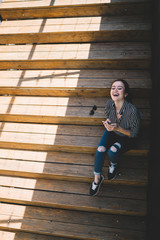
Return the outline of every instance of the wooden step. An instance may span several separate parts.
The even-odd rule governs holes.
[[[44,88],[79,88],[77,87],[84,88],[99,88],[103,89],[111,87],[111,83],[116,79],[121,78],[126,80],[129,84],[131,89],[134,88],[140,88],[141,90],[145,87],[150,89],[152,86],[151,79],[149,71],[133,70],[116,70],[112,71],[108,70],[91,69],[93,70],[85,69],[77,69],[75,70],[27,70],[21,71],[23,70],[7,71],[0,71],[0,87],[26,87],[31,88],[35,87]]]
[[[148,69],[150,66],[150,48],[149,44],[145,43],[97,43],[89,44],[55,44],[28,45],[0,46],[0,69],[56,69],[80,69],[84,68],[99,69]]]
[[[131,43],[127,42],[125,43],[97,43],[89,44],[91,43],[75,44],[56,44],[24,45],[1,45],[0,48],[1,55],[0,56],[0,60],[43,60],[41,59],[50,60],[61,60],[59,59],[66,60],[88,60],[86,59],[95,60],[105,60],[109,59],[118,60],[124,59],[125,60],[133,59],[133,60],[137,59],[137,61],[140,59],[150,59],[150,54],[151,52],[149,43]]]
[[[31,205],[49,207],[67,209],[71,209],[80,211],[95,212],[114,214],[130,215],[135,216],[146,216],[146,202],[142,200],[128,199],[119,199],[111,197],[95,198],[91,198],[90,196],[70,194],[51,192],[42,191],[25,189],[25,188],[21,189],[9,187],[0,187],[1,192],[0,201],[3,202]]]
[[[91,182],[93,178],[93,173],[94,167],[92,166],[74,164],[64,164],[52,163],[41,163],[17,160],[7,160],[1,159],[0,162],[1,168],[0,172],[2,176],[11,176],[24,177],[37,178],[62,180],[66,181],[87,182]],[[105,183],[122,185],[123,184],[131,186],[146,186],[148,178],[147,175],[147,169],[140,169],[136,166],[138,168],[125,168],[122,166],[120,166],[118,174],[115,180],[111,182],[107,180],[107,175],[108,167],[104,167],[103,172],[105,176]],[[127,161],[130,162],[132,161]]]
[[[89,59],[87,60],[83,60],[85,59],[80,60],[74,59],[76,60],[67,59],[69,60],[58,60],[60,59],[54,60],[0,60],[0,70],[16,69],[29,70],[35,70],[39,69],[43,70],[48,69],[87,69],[106,69],[113,70],[117,69],[122,70],[122,69],[126,70],[126,69],[130,70],[137,69],[135,70],[140,70],[144,69],[145,70],[150,69],[150,64],[151,64],[149,59],[143,58],[136,59],[130,58],[126,59],[120,58],[121,59],[117,59],[99,60],[100,59],[94,60]]]
[[[96,31],[127,30],[142,30],[140,31],[147,30],[151,30],[151,24],[147,16],[113,16],[105,17],[107,16],[101,17],[102,16],[95,17],[81,17],[63,18],[41,19],[25,20],[21,20],[3,21],[0,28],[0,34],[4,34],[4,38],[6,34],[39,33],[44,33],[69,32],[69,33],[74,31],[75,33],[80,31],[88,32],[92,31]]]
[[[116,216],[107,214],[100,213],[102,214],[97,213],[85,212],[80,212],[65,210],[61,210],[49,208],[49,209],[41,207],[26,206],[28,207],[18,205],[8,204],[1,203],[0,207],[1,211],[1,215],[2,214],[7,217],[7,216],[18,217],[23,220],[27,219],[31,221],[36,220],[49,221],[53,222],[53,220],[56,222],[65,222],[79,224],[89,225],[90,226],[96,224],[97,226],[108,227],[113,227],[114,230],[118,229],[126,229],[141,231],[145,231],[144,220],[144,218],[127,216],[119,216],[121,215]],[[2,229],[2,225],[1,223],[1,227]]]
[[[89,190],[91,182],[91,180],[89,183],[85,182],[66,181],[53,179],[28,178],[12,176],[1,176],[0,179],[0,184],[2,187],[6,187],[19,188],[19,189],[24,188],[31,190],[62,193],[71,194],[83,195],[88,196],[89,194]],[[100,198],[106,197],[123,198],[127,199],[142,200],[146,201],[146,186],[138,185],[140,186],[128,185],[118,184],[112,183],[115,181],[111,181],[109,182],[104,182],[102,189],[98,195],[102,197]]]
[[[74,33],[76,32],[48,33],[35,33],[13,34],[0,34],[0,43],[3,44],[20,44],[41,43],[65,43],[94,42],[115,41],[119,41],[123,42],[128,41],[149,41],[151,37],[150,36],[150,31],[146,30],[131,30],[133,31],[127,30],[112,30],[110,31],[87,31],[89,32],[81,31]]]
[[[88,98],[78,97],[53,97],[15,96],[0,96],[0,117],[1,121],[27,122],[48,123],[74,124],[98,125],[102,126],[102,122],[105,118],[105,105],[108,98],[102,97]],[[142,121],[144,125],[148,124],[150,120],[150,104],[147,98],[143,99],[135,99],[134,102],[140,112]],[[94,105],[98,108],[95,110],[93,115],[89,115]]]
[[[65,17],[89,16],[118,15],[139,15],[150,14],[150,4],[147,2],[133,2],[129,3],[123,2],[113,3],[106,1],[109,3],[86,4],[82,4],[69,3],[71,5],[67,5],[67,1],[64,6],[64,2],[63,0],[63,5],[59,5],[57,2],[57,6],[44,6],[45,2],[40,6],[35,7],[35,2],[31,1],[27,1],[29,2],[23,2],[23,4],[18,3],[9,3],[7,6],[7,3],[1,4],[1,15],[3,20],[10,19],[17,19],[42,18]],[[36,1],[37,4],[40,1]]]
[[[116,41],[149,41],[151,36],[150,29],[151,27],[147,17],[137,17],[133,16],[129,17],[124,16],[122,17],[93,17],[71,18],[44,19],[13,21],[3,21],[0,28],[0,44],[17,44],[40,43],[56,43],[79,42],[93,42]]]
[[[44,164],[50,163],[51,164],[68,164],[79,165],[90,166],[94,166],[94,155],[92,154],[75,153],[51,152],[31,151],[18,150],[4,149],[0,149],[1,159],[3,161],[21,161],[23,164],[23,160],[27,165],[27,162],[36,162]],[[130,168],[130,167],[134,169],[147,169],[148,165],[148,155],[143,153],[141,154],[135,155],[131,152],[127,152],[121,157],[122,159],[119,165],[123,168]],[[108,160],[106,157],[105,166],[108,166]],[[5,166],[7,166],[7,167],[11,166],[10,164]]]
[[[3,148],[19,148],[23,149],[24,148],[30,150],[55,151],[64,151],[69,152],[67,151],[75,152],[94,153],[101,137],[104,131],[104,126],[93,126],[87,127],[89,126],[59,125],[36,124],[8,123],[1,123],[1,127],[0,146]],[[143,131],[139,138],[135,147],[135,150],[145,150],[149,148],[149,135],[147,131]]]
[[[62,234],[62,230],[57,229],[53,231],[53,229],[57,226],[65,223],[65,226],[63,232],[67,235],[71,234],[69,230],[69,225],[74,223],[75,234],[79,231],[84,234],[78,237],[77,235],[75,239],[105,239],[106,235],[108,240],[113,239],[113,236],[117,235],[123,237],[123,239],[127,239],[129,236],[129,230],[127,230],[127,225],[129,228],[128,221],[130,222],[132,227],[130,230],[133,235],[129,238],[134,240],[134,236],[143,238],[144,227],[143,218],[120,216],[114,219],[114,216],[95,213],[89,213],[81,212],[77,215],[76,211],[71,211],[65,210],[61,211],[54,209],[48,209],[40,207],[23,206],[8,204],[1,204],[1,209],[3,209],[3,215],[5,219],[9,221],[9,224],[1,223],[0,228],[8,229],[14,231],[18,230],[22,231],[25,229],[26,233],[18,232],[15,235],[17,240],[23,239],[26,240],[35,240],[37,236],[39,240],[49,240],[57,233]],[[42,226],[45,226],[47,230],[45,234],[49,233],[48,238],[44,235],[43,236],[34,234],[34,232],[41,233]],[[22,220],[21,229],[18,225],[14,225],[13,222],[18,218]],[[94,222],[96,225],[97,233],[95,234],[91,229],[95,227]],[[57,240],[61,240],[63,239],[55,236],[54,239]],[[87,229],[83,228],[84,226],[88,226],[88,232]],[[97,234],[101,229],[101,234]],[[5,231],[5,236],[9,236],[8,235]],[[106,220],[102,222],[102,218]],[[30,229],[30,233],[26,232]],[[105,227],[107,230],[103,231]],[[54,221],[52,220],[54,215]],[[138,232],[136,228],[136,227],[138,227]],[[43,215],[43,219],[41,219]],[[121,229],[121,231],[117,229]],[[41,223],[40,225],[39,220]]]
[[[0,180],[4,182],[1,187],[1,194],[0,199],[2,202],[6,202],[22,204],[60,208],[95,212],[102,212],[106,213],[127,215],[140,216],[145,216],[146,212],[146,204],[144,198],[143,200],[132,196],[128,199],[125,195],[126,187],[119,187],[119,197],[114,197],[118,195],[117,194],[114,188],[108,187],[109,192],[100,197],[91,198],[89,195],[89,190],[90,184],[83,184],[82,182],[82,187],[86,188],[85,192],[87,192],[87,194],[70,193],[74,191],[72,190],[69,192],[65,192],[58,189],[58,191],[52,190],[49,191],[45,189],[37,189],[36,184],[38,187],[38,181],[33,181],[26,179],[23,180],[23,187],[17,185],[18,177],[13,182],[14,186],[9,186],[5,183],[5,179]],[[73,182],[75,189],[79,188],[80,183]],[[136,195],[136,188],[128,187],[133,190],[133,195]],[[65,185],[68,184],[71,189],[72,183],[65,181]],[[60,185],[67,190],[68,188],[63,185],[63,183]],[[124,194],[123,197],[121,193],[121,188]],[[18,181],[22,181],[21,177]],[[59,184],[59,181],[56,183]]]
[[[74,88],[62,88],[48,87],[50,88],[40,87],[42,88],[36,87],[32,88],[24,87],[1,87],[0,90],[0,95],[4,95],[21,96],[34,96],[61,97],[96,97],[109,97],[110,95],[110,88],[82,88],[78,87]],[[140,98],[149,98],[151,95],[151,89],[149,88],[132,88],[131,93],[132,95],[137,97]]]
[[[5,226],[1,227],[0,236],[1,240],[14,240],[16,238],[18,240],[37,240],[35,239],[44,240],[53,240],[53,236],[52,235],[50,236],[47,234],[43,234],[39,233],[39,234],[34,233],[30,233],[21,231],[16,231],[15,229],[15,231],[10,229],[10,232],[8,229],[6,230],[2,230],[7,228],[4,227]],[[54,240],[64,240],[64,238],[54,236]],[[72,239],[70,238],[66,238],[69,240],[73,240],[73,237]]]
[[[23,90],[21,95],[17,94],[17,95],[12,93],[16,93],[16,87],[12,92],[12,88],[8,88],[2,87],[2,91],[4,88],[4,93],[1,91],[2,96],[0,96],[1,112],[2,114],[9,106],[17,108],[17,106],[30,106],[43,106],[45,107],[50,106],[54,108],[59,106],[64,107],[88,107],[90,110],[94,105],[98,106],[94,113],[99,110],[103,110],[103,112],[99,111],[99,115],[104,117],[104,110],[106,101],[110,99],[109,92],[110,89],[102,89],[102,93],[103,93],[101,97],[98,95],[97,90],[102,88],[84,88],[84,95],[82,89],[83,88],[50,88],[55,89],[55,93],[49,93],[55,95],[55,97],[43,96],[43,90],[42,94],[38,87],[37,89],[37,97],[33,90],[33,94],[31,89],[31,94],[26,96],[28,94],[23,94]],[[151,89],[144,89],[144,93],[143,91],[143,88],[138,90],[133,88],[132,91],[134,94],[139,93],[138,96],[133,97],[133,102],[137,108],[142,109],[150,109],[150,104],[147,93]],[[144,95],[140,97],[140,90],[144,94]],[[85,95],[85,91],[91,95]],[[89,116],[89,109],[87,115],[85,116]],[[27,91],[27,88],[22,88],[23,89]],[[22,89],[21,88],[17,88],[17,90]],[[81,94],[84,96],[77,96]],[[66,94],[69,97],[65,97]]]
[[[94,154],[87,154],[59,152],[47,152],[33,151],[5,149],[1,149],[0,168],[0,175],[10,175],[24,177],[32,177],[48,179],[61,179],[75,181],[90,182],[93,177],[94,161]],[[148,163],[147,156],[147,152],[143,152],[135,154],[131,151],[124,154],[120,162],[119,174],[113,183],[118,184],[142,185],[146,185],[147,181],[147,169]],[[110,159],[106,156],[104,171],[104,175],[106,176]],[[110,181],[105,180],[105,182],[110,183]]]

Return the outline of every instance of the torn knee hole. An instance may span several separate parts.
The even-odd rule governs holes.
[[[106,150],[107,149],[103,146],[99,146],[97,150],[99,151],[97,152],[105,152]]]
[[[109,149],[113,152],[116,152],[117,150],[118,149],[114,146],[113,146]]]
[[[121,148],[121,144],[117,142],[118,143],[116,143],[112,146],[111,146],[110,150],[113,152],[117,152],[117,150]]]

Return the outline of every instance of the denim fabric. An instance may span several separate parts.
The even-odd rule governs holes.
[[[115,133],[114,132],[105,130],[105,131],[99,143],[95,156],[95,163],[94,174],[99,175],[101,174],[104,163],[105,158],[107,151],[111,163],[115,165],[118,164],[119,158],[121,154],[127,151],[131,148],[131,145],[130,138],[126,136],[124,137],[120,136]]]

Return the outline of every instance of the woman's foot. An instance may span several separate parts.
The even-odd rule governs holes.
[[[117,165],[113,165],[113,163],[110,167],[109,165],[108,172],[108,180],[111,180],[115,178],[117,174],[118,170],[118,169]]]
[[[97,195],[99,191],[101,185],[104,180],[104,176],[102,175],[101,174],[100,179],[98,183],[95,183],[95,181],[93,181],[91,186],[90,189],[90,195],[93,196]]]

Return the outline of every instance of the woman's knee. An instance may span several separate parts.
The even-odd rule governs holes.
[[[98,146],[97,151],[100,152],[106,152],[106,147],[102,146]]]
[[[115,155],[119,155],[121,148],[122,147],[120,143],[117,142],[113,144],[108,151],[108,156],[109,154],[110,159],[114,157]]]

